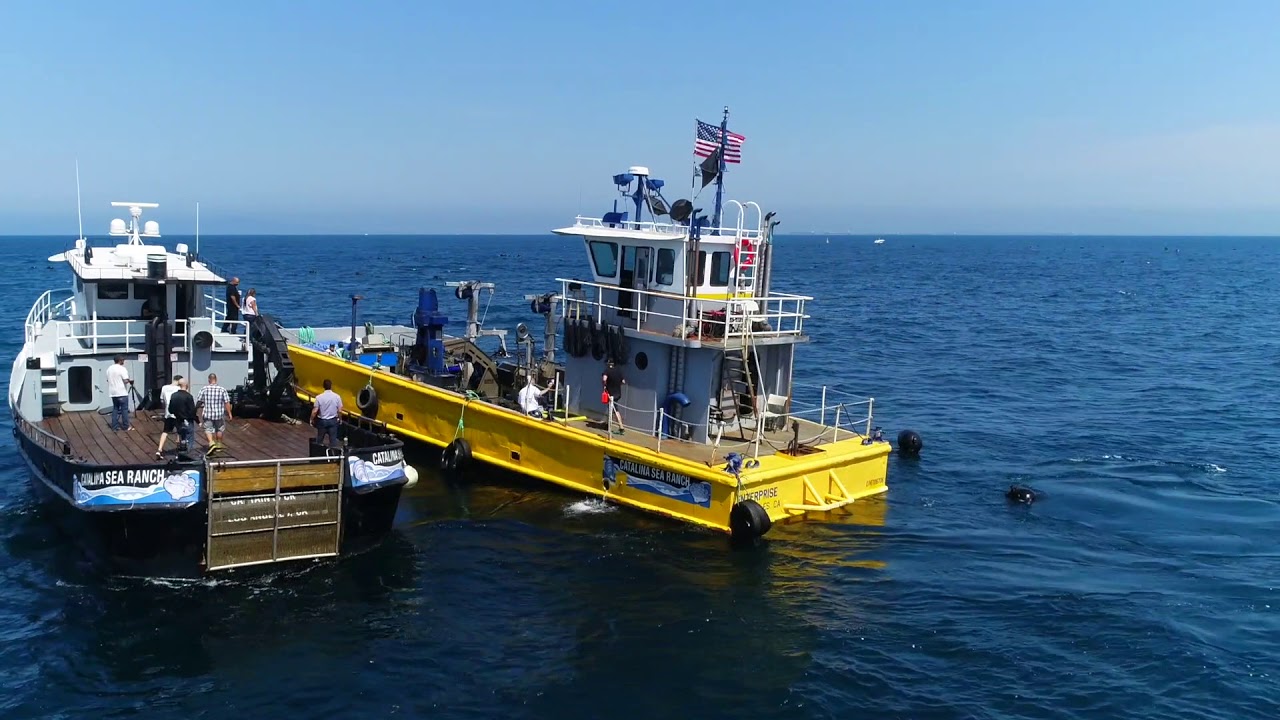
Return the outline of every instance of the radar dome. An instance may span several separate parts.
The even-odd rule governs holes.
[[[158,235],[160,234],[158,221],[151,220],[144,223],[144,234],[149,235]]]
[[[126,234],[125,220],[116,218],[110,222],[110,234]]]

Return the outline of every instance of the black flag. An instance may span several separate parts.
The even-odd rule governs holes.
[[[720,149],[717,149],[701,163],[700,168],[702,179],[702,187],[705,188],[710,182],[714,181],[719,174],[720,168]]]

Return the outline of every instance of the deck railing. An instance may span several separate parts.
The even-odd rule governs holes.
[[[19,413],[14,412],[14,421],[19,431],[27,436],[47,450],[66,456],[72,455],[72,447],[68,440],[49,432],[40,426],[25,419]]]
[[[603,218],[583,216],[576,216],[574,227],[593,229],[616,229],[629,231],[648,232],[679,237],[689,235],[689,226],[682,224],[623,220],[610,222]],[[740,228],[736,227],[700,228],[701,236],[728,236],[756,240],[761,237],[761,232],[757,229]]]
[[[74,292],[69,288],[55,290],[47,290],[36,300],[29,312],[25,324],[25,341],[30,342],[38,336],[46,324],[53,319],[72,315],[74,311]]]
[[[634,290],[607,284],[561,278],[556,279],[562,283],[561,301],[562,317],[573,318],[592,316],[598,324],[608,321],[634,329],[712,341],[742,339],[749,335],[758,338],[803,335],[806,302],[812,297],[771,292],[766,296],[708,298],[651,290]],[[605,291],[631,296],[630,307],[605,300]]]
[[[56,332],[56,351],[58,355],[92,355],[108,352],[145,352],[147,320],[134,318],[86,319],[58,320],[45,324]],[[247,321],[221,321],[214,324],[215,337],[230,338],[233,345],[247,343],[250,334]],[[173,329],[170,341],[170,349],[174,352],[186,352],[191,350],[188,335],[188,320],[181,319],[172,321]],[[231,332],[226,332],[224,326],[230,326]]]

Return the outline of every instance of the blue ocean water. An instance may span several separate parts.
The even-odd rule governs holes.
[[[1276,469],[1279,465],[1280,242],[1251,238],[893,237],[879,247],[865,237],[783,237],[778,242],[776,290],[815,295],[799,380],[836,383],[873,397],[887,435],[911,426],[926,440],[921,460],[890,459],[890,491],[843,522],[778,527],[759,550],[731,553],[721,538],[503,475],[452,486],[428,471],[405,500],[394,537],[374,552],[336,564],[249,580],[225,579],[190,584],[98,578],[43,521],[11,442],[0,451],[0,718],[234,718],[279,716],[485,718],[1275,718],[1280,707],[1280,561]],[[352,292],[363,294],[367,319],[408,319],[418,286],[476,278],[500,283],[486,323],[509,328],[534,319],[521,295],[557,289],[552,277],[583,274],[585,254],[575,241],[543,237],[201,238],[203,247],[258,291],[262,309],[293,325],[346,323]],[[0,349],[12,358],[29,305],[43,288],[66,284],[65,270],[43,260],[67,244],[62,238],[0,239]],[[1015,481],[1042,493],[1033,506],[1010,506],[1002,494]],[[460,319],[462,306],[442,294],[445,309]]]

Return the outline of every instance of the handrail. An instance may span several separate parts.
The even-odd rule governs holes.
[[[651,221],[635,221],[631,220],[612,222],[605,222],[601,217],[575,216],[574,227],[583,227],[597,229],[616,229],[679,236],[688,239],[689,229],[687,225],[671,223],[659,223]],[[762,237],[760,229],[753,230],[734,227],[722,226],[702,228],[704,239],[708,236],[728,236],[745,237],[753,239]]]
[[[604,316],[607,308],[614,316],[623,311],[631,314],[626,325],[636,330],[681,333],[686,337],[698,335],[710,340],[744,339],[748,336],[761,337],[799,336],[803,334],[803,320],[810,318],[804,311],[804,303],[812,297],[777,293],[760,296],[705,298],[655,290],[621,288],[615,285],[563,278],[556,278],[562,283],[561,318],[581,315],[584,309],[595,316],[598,323],[617,318]],[[605,302],[602,296],[605,290],[629,293],[639,300],[633,308]],[[594,296],[579,297],[568,292],[570,283],[595,290]],[[650,300],[664,300],[668,306],[679,303],[679,314],[672,308],[655,308]],[[754,324],[767,324],[767,328],[751,329]]]
[[[146,332],[145,327],[151,320],[139,318],[87,318],[52,321],[57,330],[55,349],[58,355],[99,354],[104,346],[114,351],[127,352],[142,351],[142,348],[134,346],[135,341],[145,345]],[[188,319],[173,320],[174,329],[170,343],[172,351],[186,351],[190,349],[188,342]],[[217,333],[223,325],[232,325],[235,332],[222,334],[247,342],[249,335],[248,321],[214,321],[214,329]],[[124,332],[103,332],[102,327],[118,325]],[[139,330],[133,329],[138,323],[144,327]],[[88,332],[80,332],[86,328]]]
[[[69,441],[48,431],[15,412],[14,417],[15,423],[21,430],[47,450],[68,456],[73,453]]]
[[[56,290],[47,290],[37,298],[30,309],[24,325],[26,342],[31,342],[39,334],[39,330],[52,319],[59,316],[74,307],[74,292],[70,287]],[[55,292],[67,294],[62,299],[55,303],[53,299]]]

